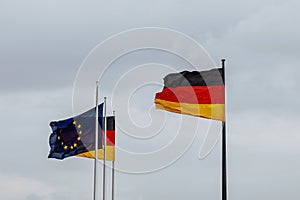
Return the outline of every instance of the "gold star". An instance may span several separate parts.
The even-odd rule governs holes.
[[[80,129],[81,127],[80,123],[77,127]]]
[[[60,136],[58,136],[57,139],[60,140]]]
[[[80,141],[82,139],[79,137],[77,137],[77,140]]]
[[[64,145],[64,142],[61,142],[61,145]]]
[[[80,136],[82,133],[81,129],[79,132]]]
[[[73,146],[70,146],[71,149],[73,149]]]
[[[73,121],[73,125],[76,125],[76,121]]]
[[[68,148],[67,144],[66,146],[65,144],[64,149],[67,150]]]
[[[76,149],[77,145],[75,142],[73,145]]]

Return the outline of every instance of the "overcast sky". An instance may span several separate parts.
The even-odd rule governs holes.
[[[183,1],[179,0],[127,1],[115,0],[111,1],[49,0],[40,1],[2,0],[0,4],[0,110],[1,132],[0,199],[13,200],[92,200],[93,184],[93,160],[78,158],[69,158],[62,161],[47,158],[49,150],[48,139],[51,132],[48,122],[70,117],[74,113],[72,108],[74,83],[78,72],[84,60],[95,47],[109,37],[122,31],[134,28],[151,27],[162,27],[182,32],[195,40],[205,48],[215,63],[219,65],[221,58],[226,58],[227,115],[228,151],[228,194],[230,200],[280,200],[285,199],[296,200],[300,198],[299,186],[300,172],[299,98],[300,92],[296,85],[300,60],[300,2],[296,0],[255,0],[249,1],[229,0],[225,1],[217,0],[206,1],[200,0]],[[190,147],[179,160],[165,168],[151,173],[137,174],[116,172],[116,200],[191,199],[220,199],[221,158],[220,141],[205,159],[198,159],[199,150],[210,124],[209,120],[199,119],[196,137]],[[143,86],[133,94],[128,104],[131,123],[140,127],[146,127],[141,135],[156,138],[155,142],[146,139],[127,137],[119,127],[117,131],[120,136],[117,141],[121,148],[139,153],[157,150],[174,138],[172,128],[178,129],[178,123],[185,120],[191,123],[191,132],[194,118],[153,110],[153,95],[162,89],[160,85]],[[125,56],[113,63],[104,80],[120,77],[135,67],[144,63],[162,63],[180,71],[192,68],[184,60],[164,52],[148,50]],[[147,127],[154,121],[151,117],[161,118],[168,122],[156,136]],[[112,85],[106,84],[100,88],[111,95]],[[127,90],[112,94],[117,99]],[[122,84],[125,88],[130,85],[129,81]],[[139,132],[129,133],[139,138]],[[164,74],[160,72],[158,79],[162,80]],[[109,112],[116,108],[109,106]]]

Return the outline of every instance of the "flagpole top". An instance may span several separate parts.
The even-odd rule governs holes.
[[[222,77],[224,83],[225,85],[225,60],[223,57],[221,60],[221,66],[223,70]]]

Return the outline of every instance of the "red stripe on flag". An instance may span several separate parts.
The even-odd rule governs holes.
[[[108,130],[106,131],[107,137],[107,146],[114,146],[115,144],[115,130]],[[104,137],[103,138],[102,136],[102,142],[104,146]],[[103,132],[103,136],[104,136],[104,131]]]
[[[199,104],[223,104],[225,103],[224,98],[224,85],[221,85],[217,86],[182,86],[174,88],[164,88],[162,92],[158,93],[156,93],[156,99],[167,100],[167,101],[184,103]]]

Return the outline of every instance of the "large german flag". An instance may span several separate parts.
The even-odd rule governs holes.
[[[223,69],[219,68],[206,71],[196,71],[188,72],[190,71],[185,71],[178,73],[174,73],[167,75],[164,79],[164,87],[162,91],[158,93],[156,93],[155,100],[156,107],[159,109],[163,109],[168,111],[196,116],[217,120],[221,121],[225,121],[225,92],[223,78]]]
[[[111,161],[115,160],[115,119],[113,116],[105,118],[107,119],[107,129],[106,134],[107,138],[106,155],[106,160],[110,160]],[[77,156],[91,158],[95,158],[95,151],[89,151],[82,153],[77,155]],[[101,149],[98,149],[98,159],[103,160],[104,160],[104,147],[103,145]],[[102,132],[102,143],[104,146],[104,129]]]

